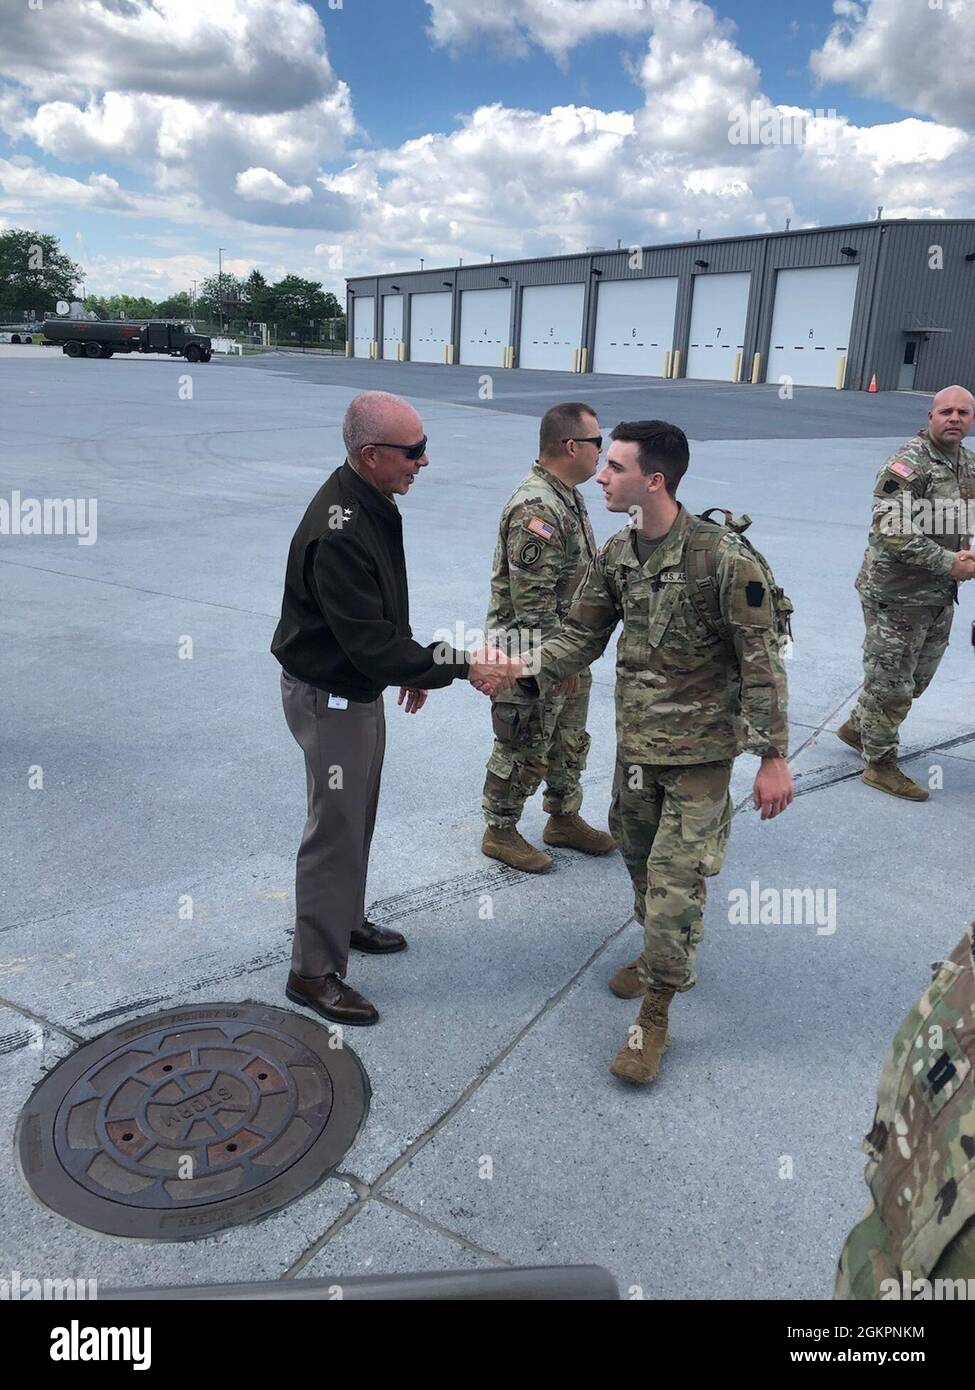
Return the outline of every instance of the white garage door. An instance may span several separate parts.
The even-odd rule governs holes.
[[[593,370],[597,372],[663,377],[665,353],[672,349],[678,282],[675,277],[600,283],[597,293],[597,310]]]
[[[511,289],[465,290],[461,296],[460,356],[461,364],[503,366],[510,327]]]
[[[835,386],[838,360],[847,354],[857,280],[858,267],[837,267],[779,271],[777,277],[766,381],[775,382],[785,375],[798,385]]]
[[[750,277],[748,272],[696,276],[694,283],[686,371],[687,378],[710,380],[733,381],[736,354],[743,350]]]
[[[444,363],[444,348],[450,341],[450,330],[452,295],[450,291],[431,293],[415,293],[411,295],[410,357],[412,361]]]
[[[581,344],[584,287],[580,284],[525,288],[523,292],[521,333],[518,365],[527,368],[572,371],[574,367],[574,354]]]
[[[369,344],[373,341],[375,306],[375,297],[356,297],[354,304],[353,318],[354,324],[354,357],[369,357]]]
[[[383,295],[383,341],[382,355],[384,359],[397,360],[398,345],[403,339],[403,322],[404,318],[403,295]]]

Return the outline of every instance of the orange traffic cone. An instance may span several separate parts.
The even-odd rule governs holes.
[[[871,378],[868,388],[868,393],[877,393],[877,380],[876,373],[874,373]]]

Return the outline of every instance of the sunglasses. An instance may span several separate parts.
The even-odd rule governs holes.
[[[408,460],[417,461],[425,455],[428,440],[425,435],[418,443],[410,445],[396,444],[381,442],[373,442],[372,447],[385,447],[394,449],[403,453]]]
[[[603,435],[588,437],[571,437],[568,439],[562,439],[562,443],[568,442],[589,443],[596,445],[597,449],[601,452],[603,445]]]

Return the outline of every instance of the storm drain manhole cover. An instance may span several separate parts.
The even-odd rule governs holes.
[[[39,1200],[76,1224],[114,1235],[157,1240],[178,1240],[204,1236],[278,1210],[315,1186],[337,1166],[356,1138],[367,1112],[371,1088],[356,1054],[316,1021],[269,1005],[212,1005],[152,1015],[116,1028],[81,1047],[42,1080],[21,1113],[16,1140],[21,1170]]]

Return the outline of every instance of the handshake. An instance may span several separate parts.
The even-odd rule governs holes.
[[[951,577],[957,581],[962,582],[975,578],[975,554],[971,551],[960,551],[955,556],[950,573]]]
[[[528,674],[528,667],[522,659],[506,654],[498,648],[485,646],[470,655],[469,668],[469,680],[477,690],[493,699],[510,687],[520,678]]]

